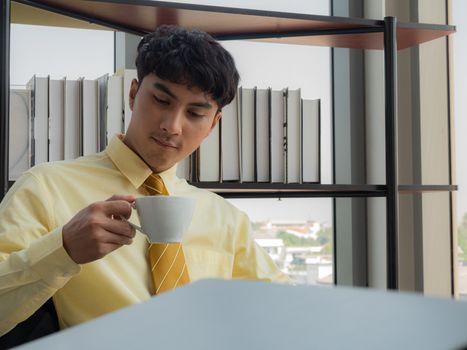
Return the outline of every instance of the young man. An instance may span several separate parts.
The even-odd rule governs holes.
[[[127,134],[114,137],[104,152],[70,161],[42,164],[26,172],[15,184],[0,204],[0,336],[31,315],[49,298],[53,297],[61,328],[69,327],[118,309],[150,298],[155,293],[147,256],[148,242],[144,235],[134,231],[122,218],[137,221],[130,205],[137,197],[149,194],[144,182],[151,176],[160,176],[169,194],[195,198],[196,208],[192,222],[182,241],[186,264],[191,282],[207,277],[228,278],[242,278],[278,281],[287,280],[270,259],[253,241],[248,217],[217,195],[191,186],[175,175],[176,163],[191,154],[209,134],[221,118],[221,109],[234,98],[239,78],[232,57],[215,40],[205,33],[172,26],[164,26],[144,37],[138,47],[137,68],[139,79],[132,82],[130,93],[131,121]]]

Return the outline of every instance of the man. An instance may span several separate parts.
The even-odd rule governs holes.
[[[137,67],[138,79],[132,82],[130,92],[131,121],[126,135],[115,136],[104,152],[70,161],[42,164],[26,172],[15,184],[0,204],[0,336],[31,315],[52,296],[61,328],[69,327],[118,309],[150,298],[155,293],[147,256],[148,242],[144,235],[134,231],[124,219],[137,220],[131,206],[136,197],[150,194],[145,184],[149,177],[156,176],[161,179],[169,194],[190,197],[196,200],[194,218],[182,241],[190,281],[211,277],[224,278],[242,278],[278,281],[287,280],[268,256],[252,240],[249,221],[246,215],[215,194],[191,186],[175,175],[176,163],[191,154],[209,134],[221,117],[221,109],[234,98],[239,79],[232,56],[206,33],[164,25],[154,33],[146,35],[138,46]]]

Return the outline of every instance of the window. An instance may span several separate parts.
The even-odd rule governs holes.
[[[248,213],[251,221],[256,242],[267,251],[279,268],[290,277],[291,281],[297,284],[312,284],[329,285],[333,284],[333,230],[332,199],[324,198],[292,198],[270,199],[229,199],[235,206]]]
[[[458,241],[457,252],[453,252],[457,255],[457,277],[459,298],[463,299],[467,299],[467,160],[465,156],[465,151],[467,148],[467,141],[464,136],[467,130],[467,121],[465,117],[467,110],[467,102],[464,97],[467,92],[467,82],[462,77],[466,77],[467,71],[465,64],[467,57],[467,49],[463,43],[467,40],[467,20],[463,15],[467,10],[467,2],[460,0],[454,0],[452,3],[453,22],[457,28],[457,32],[453,38],[454,46],[454,74],[452,75],[454,79],[455,100],[454,111],[455,115],[456,139],[456,157],[457,183],[459,187],[457,194],[457,223]]]

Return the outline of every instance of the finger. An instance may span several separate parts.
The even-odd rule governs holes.
[[[125,236],[131,238],[135,236],[136,232],[129,224],[126,220],[124,220],[117,218],[112,219],[108,218],[109,219],[104,220],[101,227],[105,230],[114,234]]]
[[[116,194],[105,200],[108,201],[122,200],[126,201],[130,203],[134,202],[136,199],[137,198],[133,195],[120,195]]]
[[[109,201],[101,202],[101,208],[100,208],[107,217],[122,217],[127,219],[131,216],[132,210],[132,208],[130,202],[123,200],[113,200]]]
[[[132,243],[133,239],[133,238],[128,236],[115,233],[111,231],[103,230],[102,230],[100,234],[100,245],[104,245],[111,244],[122,246],[120,245],[128,245]]]
[[[109,234],[107,237],[106,243],[111,244],[122,246],[123,245],[130,245],[133,241],[133,239],[129,237],[123,235],[115,234]]]

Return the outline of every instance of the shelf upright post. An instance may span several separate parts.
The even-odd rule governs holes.
[[[397,126],[397,36],[396,32],[397,26],[397,19],[394,17],[385,17],[384,22],[384,56],[385,78],[385,121],[386,155],[386,172],[387,194],[386,200],[387,224],[387,289],[398,289],[398,224],[399,220],[398,209],[398,149]]]
[[[2,0],[1,8],[0,29],[1,44],[0,53],[0,136],[0,201],[6,193],[8,189],[9,152],[8,154],[9,138],[9,96],[10,88],[9,84],[10,64],[10,0]]]

